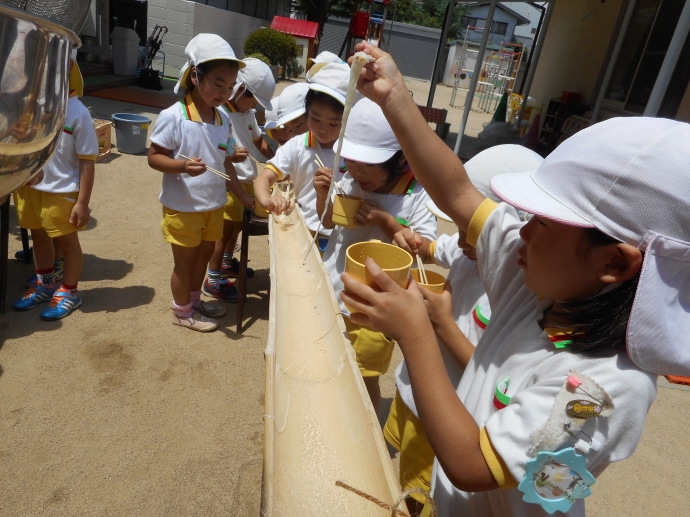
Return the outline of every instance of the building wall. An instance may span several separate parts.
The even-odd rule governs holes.
[[[190,1],[180,0],[149,0],[148,13],[148,30],[150,34],[156,24],[168,26],[169,31],[165,37],[162,49],[166,55],[166,63],[164,75],[177,78],[180,69],[187,60],[184,54],[185,47],[193,37],[201,33],[214,33],[224,38],[232,47],[238,57],[244,57],[243,42],[250,33],[259,28],[270,26],[269,21],[256,18]],[[154,61],[154,67],[159,66],[160,61]]]
[[[507,23],[508,25],[505,35],[492,33],[489,37],[489,43],[499,46],[504,41],[508,42],[512,41],[517,21],[516,17],[497,7],[494,12],[493,21],[498,22]],[[470,8],[466,17],[471,18],[478,18],[476,27],[486,27],[486,18],[488,14],[489,5],[483,5],[474,8]],[[472,41],[480,41],[484,32],[471,30],[467,38]]]
[[[310,40],[306,38],[295,37],[295,43],[299,46],[303,46],[303,51],[302,56],[299,56],[296,58],[298,62],[303,68],[306,72],[307,68],[307,62],[310,46]],[[301,75],[304,76],[304,73]]]
[[[563,91],[569,91],[581,94],[583,103],[593,103],[596,83],[603,64],[623,0],[609,0],[603,3],[599,0],[558,0],[549,25],[534,79],[530,95],[546,108],[550,99],[561,96]]]
[[[539,9],[525,2],[501,2],[502,4],[530,20],[529,25],[516,26],[514,33],[516,36],[520,36],[532,38],[534,37],[534,32],[537,28],[541,13]]]

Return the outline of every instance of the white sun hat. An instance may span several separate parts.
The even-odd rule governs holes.
[[[350,67],[344,63],[327,63],[318,72],[308,79],[310,89],[328,94],[344,105],[349,84],[350,74]]]
[[[499,174],[508,173],[518,173],[532,171],[539,167],[544,160],[541,156],[521,145],[505,144],[495,146],[480,152],[464,164],[465,169],[473,185],[485,196],[497,202],[501,201],[493,192],[490,187],[491,179]],[[429,200],[426,205],[428,210],[432,212],[436,217],[449,222],[453,222],[451,218],[440,210],[433,201]]]
[[[280,96],[276,96],[271,100],[272,110],[265,110],[265,120],[264,129],[273,129],[278,127],[277,120],[277,115]]]
[[[257,101],[264,109],[269,111],[273,109],[271,99],[275,90],[275,80],[269,66],[261,60],[254,58],[246,58],[242,61],[247,65],[239,72],[238,82],[242,83],[248,91],[252,93]]]
[[[359,162],[377,164],[383,163],[392,157],[401,147],[380,106],[367,98],[363,98],[352,107],[344,135],[341,153],[340,157]],[[334,150],[337,149],[338,141],[334,145]]]
[[[333,63],[344,64],[345,62],[333,53],[326,51],[320,53],[314,58],[308,58],[308,64],[310,67],[307,73],[307,80],[311,79],[320,69],[328,63]]]
[[[690,376],[690,235],[690,125],[661,118],[621,117],[604,121],[577,133],[564,142],[533,172],[498,176],[491,181],[491,188],[505,201],[526,211],[574,226],[595,227],[607,235],[636,247],[645,253],[637,290],[627,327],[627,350],[630,357],[640,368],[654,373]]]
[[[237,58],[231,46],[222,38],[215,34],[211,34],[201,33],[194,37],[188,44],[185,49],[185,54],[188,58],[187,61],[180,70],[179,79],[174,88],[174,92],[177,93],[181,85],[183,85],[193,66],[197,66],[205,62],[216,60],[228,60],[237,62],[240,69],[244,68],[245,64]]]
[[[275,108],[271,112],[271,122],[275,115],[275,125],[268,126],[268,112],[267,114],[267,123],[265,127],[269,129],[282,126],[299,117],[306,113],[305,104],[305,98],[310,88],[308,84],[304,83],[296,83],[285,88],[280,96],[271,100]]]

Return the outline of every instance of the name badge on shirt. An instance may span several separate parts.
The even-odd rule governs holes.
[[[592,493],[589,487],[597,481],[587,469],[585,457],[576,453],[574,447],[569,447],[556,452],[539,452],[536,457],[526,463],[526,473],[517,488],[524,493],[523,500],[529,503],[539,504],[547,513],[552,514],[557,511],[567,512],[573,503],[588,496]]]

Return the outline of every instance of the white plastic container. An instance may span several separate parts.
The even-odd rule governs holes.
[[[122,27],[115,27],[111,34],[112,38],[113,62],[114,74],[125,76],[135,76],[137,72],[138,49],[140,38],[134,30]]]

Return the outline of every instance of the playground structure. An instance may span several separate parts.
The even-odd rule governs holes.
[[[387,18],[390,0],[365,0],[366,8],[355,11],[352,16],[347,34],[339,52],[340,57],[343,58],[343,54],[348,58],[354,51],[354,46],[357,40],[363,40],[377,47],[382,48],[384,41],[384,25]]]
[[[345,327],[330,279],[298,208],[286,214],[269,218],[269,239],[271,276],[269,334],[265,353],[266,367],[266,389],[264,427],[264,451],[261,512],[262,517],[300,515],[391,516],[391,508],[400,498],[400,487],[384,442],[379,423],[368,396],[350,343],[345,334]],[[388,510],[342,485],[348,485],[387,505]],[[405,505],[401,504],[397,515],[406,515]]]

